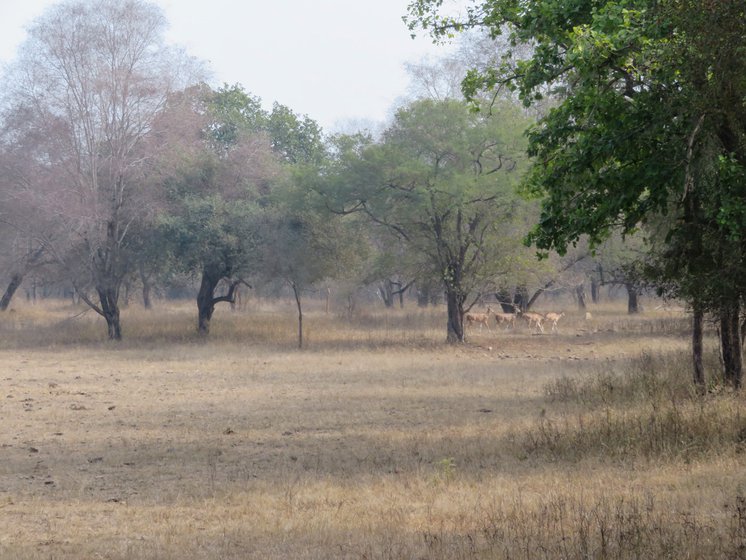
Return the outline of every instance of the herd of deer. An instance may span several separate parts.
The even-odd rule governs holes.
[[[486,313],[476,313],[470,312],[466,313],[464,317],[467,325],[471,326],[478,324],[481,330],[482,324],[490,330],[490,323],[493,318],[498,327],[502,325],[507,329],[514,327],[517,320],[524,320],[528,325],[529,329],[535,329],[544,334],[544,323],[551,323],[551,331],[556,333],[558,321],[565,315],[565,312],[557,313],[552,312],[544,314],[529,312],[520,312],[512,313],[494,312],[488,305]]]

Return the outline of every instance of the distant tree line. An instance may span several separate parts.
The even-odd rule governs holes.
[[[287,285],[297,304],[299,345],[303,345],[303,294],[323,284],[347,291],[350,309],[355,288],[373,285],[388,306],[409,289],[417,289],[420,305],[444,301],[446,340],[464,342],[464,313],[487,299],[525,311],[543,294],[560,288],[573,290],[580,306],[585,305],[584,285],[619,284],[636,296],[644,283],[631,266],[651,250],[641,241],[617,240],[594,248],[584,240],[539,262],[524,240],[539,218],[541,197],[527,197],[523,186],[538,182],[526,149],[536,151],[536,137],[523,134],[535,119],[512,95],[473,97],[471,105],[452,87],[421,87],[417,97],[401,107],[380,136],[364,131],[326,136],[316,122],[276,102],[270,111],[240,85],[207,86],[203,65],[163,42],[165,21],[158,7],[143,1],[72,0],[53,6],[29,28],[29,37],[3,79],[0,108],[0,252],[8,283],[0,307],[5,310],[26,276],[44,274],[102,316],[111,340],[123,337],[119,310],[132,285],[141,287],[144,306],[151,307],[153,291],[188,277],[194,285],[198,331],[207,336],[216,305],[235,302],[239,290],[270,283]],[[483,41],[466,46],[464,58],[412,71],[422,85],[436,76],[450,84],[460,81],[468,60],[485,56],[495,44]]]

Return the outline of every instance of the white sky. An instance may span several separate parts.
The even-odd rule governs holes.
[[[169,22],[168,39],[185,47],[190,55],[209,62],[215,85],[241,83],[248,92],[261,97],[268,109],[275,100],[318,121],[327,132],[386,120],[397,98],[407,93],[408,78],[404,68],[404,62],[419,62],[425,55],[439,56],[447,47],[433,45],[425,35],[413,40],[401,19],[409,0],[157,0]],[[25,37],[25,28],[56,0],[0,0],[0,63],[8,63],[15,55],[15,50]]]

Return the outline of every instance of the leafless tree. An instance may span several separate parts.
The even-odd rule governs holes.
[[[138,0],[77,0],[55,5],[31,26],[13,69],[4,106],[12,114],[25,113],[30,127],[43,137],[34,159],[48,180],[25,185],[37,197],[39,211],[57,220],[57,236],[43,238],[44,248],[69,272],[83,301],[106,319],[109,339],[120,339],[119,290],[131,262],[127,253],[128,235],[135,222],[146,218],[149,212],[144,177],[150,155],[144,148],[144,141],[170,93],[197,79],[198,65],[163,42],[164,18],[157,6]]]

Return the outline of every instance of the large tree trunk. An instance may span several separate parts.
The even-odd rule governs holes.
[[[106,321],[108,334],[109,339],[118,341],[122,338],[120,318],[120,313],[118,301],[118,287],[109,285],[110,286],[101,286],[97,287],[102,314]]]
[[[704,314],[702,310],[699,306],[695,305],[693,313],[692,344],[693,374],[693,380],[699,391],[704,393],[705,379],[703,364],[703,328]]]
[[[448,318],[447,327],[447,342],[451,344],[464,343],[464,312],[463,308],[464,298],[453,290],[448,290],[446,293]]]
[[[525,286],[518,286],[514,294],[513,301],[514,306],[514,310],[518,310],[524,312],[528,310],[528,303],[529,301],[527,289]]]
[[[390,279],[385,279],[381,284],[378,291],[380,296],[383,301],[386,308],[392,308],[394,305],[394,299],[393,286]]]
[[[198,331],[200,335],[209,335],[210,323],[216,303],[214,293],[220,280],[220,276],[211,275],[206,269],[202,275],[201,283],[197,298],[198,314]]]
[[[631,283],[625,283],[625,287],[627,291],[628,297],[628,314],[635,314],[639,313],[639,293],[637,288],[638,287]]]
[[[514,313],[516,308],[515,307],[511,300],[512,300],[509,290],[503,288],[499,291],[495,293],[495,297],[501,307],[503,313]]]
[[[720,310],[720,330],[724,377],[725,381],[735,388],[740,388],[742,381],[742,354],[739,317],[739,305],[737,300],[729,305],[723,305]]]
[[[201,335],[205,335],[209,334],[211,319],[216,305],[221,302],[227,302],[231,304],[235,302],[236,292],[240,284],[248,285],[240,279],[230,281],[227,294],[222,296],[215,296],[215,292],[221,280],[225,277],[221,271],[217,272],[213,269],[205,268],[203,270],[201,283],[197,298],[198,314],[198,331]]]
[[[4,311],[7,310],[12,298],[21,284],[23,280],[23,274],[17,272],[12,275],[11,280],[5,291],[5,292],[0,300],[0,311]]]

